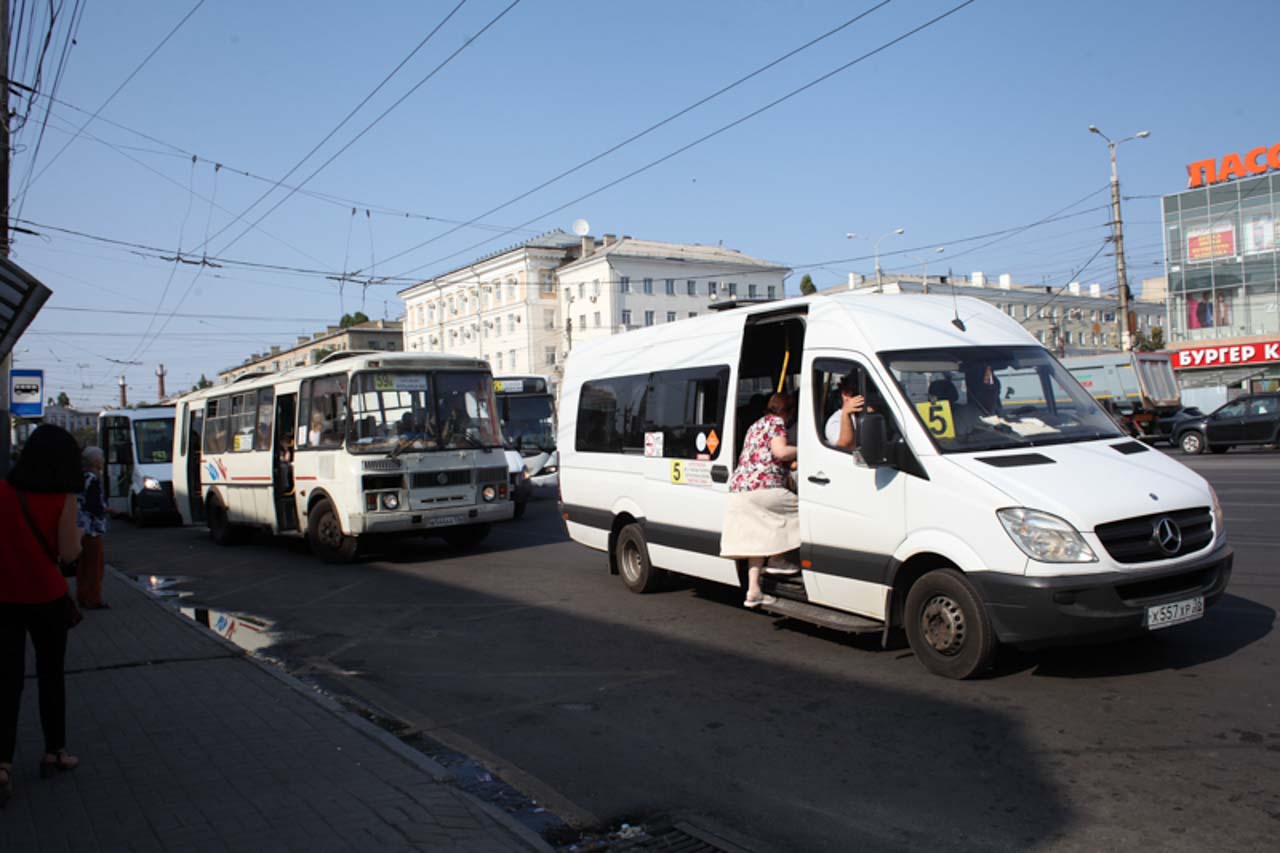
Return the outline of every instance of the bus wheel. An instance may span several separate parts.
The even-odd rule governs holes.
[[[625,526],[618,534],[615,544],[615,558],[622,578],[627,588],[636,593],[648,593],[657,590],[662,584],[664,572],[652,566],[642,528],[637,524],[633,523]]]
[[[465,549],[477,546],[488,536],[491,530],[491,525],[487,523],[481,523],[450,528],[441,532],[441,536],[448,545],[456,549]]]
[[[996,646],[995,636],[985,609],[973,587],[958,570],[939,569],[928,573],[915,582],[907,595],[904,614],[905,628],[911,648],[925,668],[934,673],[948,678],[967,679],[986,670],[993,660]]]
[[[358,544],[356,538],[343,533],[333,504],[328,500],[321,500],[308,512],[308,539],[312,552],[323,561],[331,563],[342,563],[349,562],[355,558]]]
[[[206,521],[210,534],[211,539],[216,545],[227,546],[238,544],[243,540],[242,532],[237,526],[230,523],[227,510],[220,499],[214,494],[206,502]]]

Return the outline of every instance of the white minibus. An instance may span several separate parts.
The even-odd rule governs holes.
[[[791,557],[800,573],[766,578],[767,611],[853,633],[904,630],[911,647],[927,670],[960,679],[988,669],[999,643],[1024,647],[1115,638],[1191,621],[1224,593],[1233,565],[1217,497],[1205,480],[1178,462],[1127,437],[1060,363],[1014,320],[983,301],[945,297],[848,293],[792,299],[628,332],[575,348],[566,364],[560,405],[561,511],[573,540],[608,553],[610,568],[635,592],[655,591],[668,571],[742,587],[746,565],[718,556],[727,495],[743,437],[778,388],[798,394],[796,489],[802,545]],[[856,453],[827,441],[829,421],[840,432],[841,384],[864,395],[869,408],[855,418]]]
[[[510,447],[520,454],[526,481],[534,493],[555,495],[558,483],[558,454],[556,448],[555,398],[547,378],[542,376],[495,376],[495,390],[504,437]]]
[[[317,557],[337,563],[353,559],[363,536],[432,533],[459,547],[478,545],[495,522],[512,518],[507,465],[501,438],[488,363],[475,359],[424,354],[343,352],[332,354],[319,364],[276,374],[252,375],[190,394],[178,401],[180,425],[174,444],[174,492],[185,522],[206,521],[215,543],[232,544],[253,528],[307,538]]]
[[[129,515],[135,523],[142,524],[154,520],[171,520],[179,517],[173,495],[172,472],[175,410],[173,406],[104,410],[98,417],[98,442],[105,455],[103,482],[108,511],[117,515]]]

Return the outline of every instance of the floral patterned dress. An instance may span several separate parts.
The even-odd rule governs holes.
[[[785,423],[782,417],[770,414],[763,417],[750,427],[745,437],[742,451],[729,486],[730,492],[745,492],[771,488],[786,488],[787,473],[783,465],[776,461],[770,447],[773,438],[778,437],[786,438],[787,433]]]

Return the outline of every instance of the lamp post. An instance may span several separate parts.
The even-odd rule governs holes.
[[[1142,131],[1132,136],[1113,141],[1108,137],[1095,125],[1089,125],[1089,131],[1102,137],[1106,142],[1109,150],[1111,170],[1110,186],[1112,199],[1113,231],[1113,240],[1115,248],[1117,287],[1119,292],[1119,308],[1117,317],[1120,332],[1119,337],[1122,351],[1130,351],[1132,346],[1128,323],[1128,288],[1124,253],[1119,184],[1117,171],[1116,150],[1121,144],[1136,139],[1144,139],[1150,136],[1150,131]]]
[[[876,293],[882,292],[882,271],[879,259],[879,246],[881,241],[889,236],[902,235],[906,232],[904,228],[898,228],[872,241],[874,250],[876,281]],[[846,233],[846,239],[871,239],[862,235],[855,233]]]
[[[912,260],[923,265],[923,294],[929,294],[928,265],[929,261],[928,254],[924,257],[909,255],[908,257]],[[932,254],[941,254],[945,251],[945,247],[939,247],[933,250]]]

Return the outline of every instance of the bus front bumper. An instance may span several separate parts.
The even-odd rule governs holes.
[[[1133,636],[1149,630],[1146,623],[1148,608],[1203,596],[1205,610],[1222,596],[1232,574],[1233,552],[1224,546],[1193,562],[1172,569],[1140,573],[1114,572],[1090,575],[1049,577],[1026,577],[993,572],[976,572],[966,575],[977,585],[1000,642],[1026,648],[1074,643],[1102,642]]]
[[[348,518],[348,529],[351,535],[412,533],[475,524],[497,522],[512,519],[514,510],[511,500],[499,500],[491,503],[425,511],[383,511],[371,513],[353,513]]]

